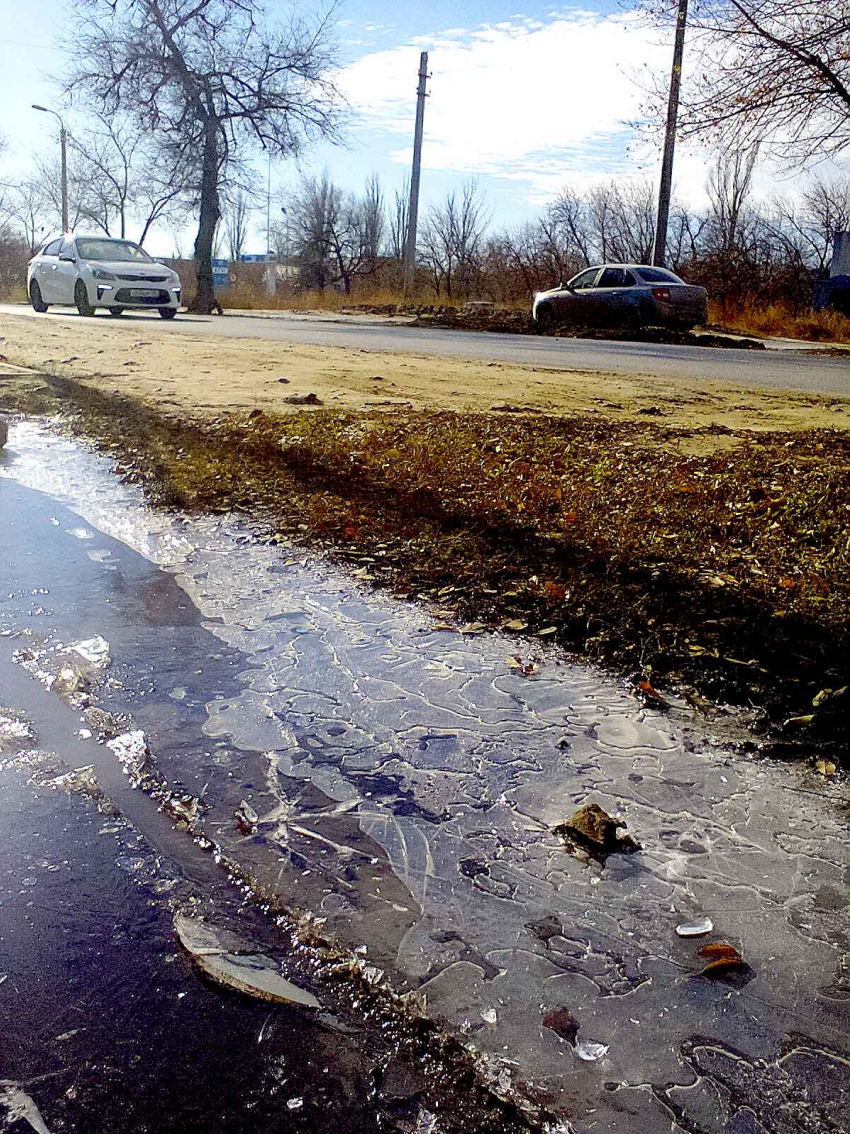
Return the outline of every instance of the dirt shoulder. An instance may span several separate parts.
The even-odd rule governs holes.
[[[320,546],[366,581],[431,604],[437,621],[471,634],[493,627],[566,647],[627,674],[654,701],[657,689],[677,689],[710,715],[722,714],[725,701],[751,707],[752,722],[771,735],[774,751],[841,750],[850,712],[850,417],[848,403],[837,399],[687,385],[631,378],[238,340],[207,342],[176,335],[144,336],[136,326],[86,329],[43,320],[3,319],[0,323],[9,362],[37,367],[46,378],[7,375],[0,386],[0,406],[72,413],[76,428],[113,452],[123,474],[143,482],[153,500],[175,508],[249,511],[263,522],[270,541],[283,533]],[[284,397],[315,393],[324,405],[307,409],[286,404]]]
[[[748,390],[720,383],[661,378],[639,373],[628,377],[593,370],[539,367],[395,353],[300,345],[250,339],[203,339],[176,333],[160,334],[139,324],[103,319],[103,327],[71,321],[0,315],[0,351],[15,363],[85,381],[93,389],[137,397],[171,415],[206,420],[258,408],[267,413],[298,413],[285,399],[314,392],[326,408],[360,412],[398,409],[488,412],[495,404],[540,411],[549,415],[587,414],[619,422],[653,417],[671,427],[695,430],[719,426],[734,431],[827,428],[850,428],[850,399],[775,391]]]

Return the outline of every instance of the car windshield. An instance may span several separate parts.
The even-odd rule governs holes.
[[[77,249],[79,256],[83,259],[93,261],[122,261],[153,262],[151,257],[140,247],[132,242],[107,239],[89,238],[77,239]]]
[[[671,272],[656,268],[641,268],[637,270],[639,275],[645,283],[677,283],[681,281]]]

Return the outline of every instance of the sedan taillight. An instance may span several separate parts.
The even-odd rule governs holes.
[[[652,294],[655,299],[665,302],[670,302],[670,290],[666,287],[652,288]]]

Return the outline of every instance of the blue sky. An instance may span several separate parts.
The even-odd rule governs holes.
[[[669,67],[670,47],[659,34],[641,26],[628,10],[628,0],[588,0],[582,5],[525,4],[524,0],[469,0],[462,6],[442,0],[424,4],[407,0],[346,0],[336,14],[343,65],[339,80],[355,115],[346,148],[321,147],[302,160],[308,172],[327,166],[338,183],[358,189],[372,170],[380,175],[388,198],[401,186],[410,161],[419,52],[429,50],[430,96],[427,104],[422,189],[424,206],[474,176],[485,192],[496,224],[516,224],[532,218],[566,181],[582,187],[609,175],[655,178],[657,154],[626,125],[641,113],[641,74]],[[30,109],[31,102],[61,106],[47,75],[61,73],[64,58],[50,47],[67,18],[63,0],[4,0],[5,18],[0,37],[0,103],[8,151],[0,161],[0,175],[26,171],[34,153],[55,145],[51,119]],[[701,152],[680,147],[676,167],[676,189],[688,200],[702,199],[707,160]],[[279,162],[273,167],[273,187],[284,195],[299,175],[292,163]],[[255,233],[258,240],[264,223],[264,207],[258,209]]]

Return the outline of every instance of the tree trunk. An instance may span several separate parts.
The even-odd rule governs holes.
[[[194,251],[196,274],[196,294],[189,306],[190,311],[201,314],[211,314],[220,307],[215,295],[212,261],[215,233],[221,215],[218,188],[218,172],[217,124],[214,119],[208,119],[204,131],[202,176],[201,180],[199,225]]]

